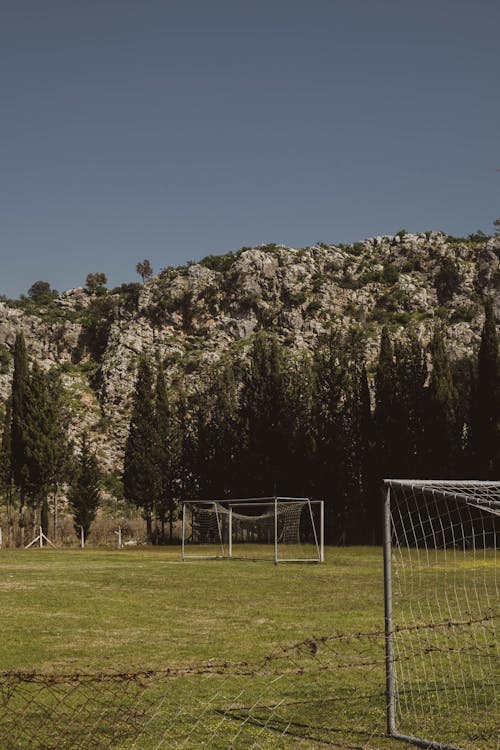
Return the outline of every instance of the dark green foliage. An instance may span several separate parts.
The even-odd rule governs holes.
[[[14,368],[12,384],[12,428],[11,435],[12,457],[12,467],[13,479],[21,494],[21,508],[24,504],[27,478],[27,467],[26,448],[24,436],[26,412],[26,397],[29,376],[28,361],[24,337],[21,331],[16,337],[14,348]]]
[[[59,380],[43,372],[35,361],[32,368],[26,389],[23,431],[24,453],[25,457],[24,476],[26,493],[31,506],[40,514],[43,529],[46,534],[48,494],[55,490],[60,480],[66,457],[66,443],[63,422],[62,399],[62,388]]]
[[[393,284],[397,282],[399,278],[399,270],[397,266],[393,263],[389,263],[384,266],[382,275],[385,282],[389,284]]]
[[[48,302],[56,297],[57,297],[57,291],[51,288],[50,284],[48,282],[39,280],[33,283],[28,292],[28,296],[33,300],[40,303]]]
[[[230,270],[235,261],[244,250],[249,248],[242,248],[242,250],[235,252],[231,252],[221,255],[209,255],[200,260],[199,264],[219,273],[224,273]]]
[[[94,273],[89,273],[86,278],[86,286],[89,292],[101,295],[106,293],[105,286],[107,282],[107,278],[105,274],[101,272]]]
[[[88,434],[84,433],[81,440],[80,452],[76,460],[76,470],[70,488],[68,498],[74,520],[75,533],[79,539],[82,529],[85,540],[89,534],[91,525],[96,516],[100,500],[100,490],[99,486],[100,474],[96,456],[89,444]]]
[[[155,458],[157,470],[157,493],[155,507],[156,513],[160,523],[160,541],[165,540],[165,525],[167,518],[169,525],[169,540],[172,541],[173,535],[173,524],[177,508],[178,486],[178,478],[180,467],[181,453],[181,441],[180,428],[175,409],[168,396],[163,368],[160,364],[157,375],[154,410],[154,440]]]
[[[427,379],[427,366],[425,354],[414,330],[410,330],[408,336],[395,344],[395,360],[396,364],[395,375],[396,381],[395,385],[396,389],[394,424],[394,444],[391,451],[391,460],[393,468],[390,474],[394,477],[419,477],[422,471],[424,437],[423,433],[424,425],[425,384]]]
[[[444,305],[451,300],[453,296],[459,289],[461,279],[459,270],[457,264],[452,258],[446,257],[442,262],[439,270],[437,273],[434,281],[439,304]]]
[[[284,352],[275,337],[260,332],[255,338],[243,379],[241,402],[242,435],[244,443],[244,455],[243,464],[245,475],[245,483],[251,496],[278,494],[284,494],[280,488],[283,468],[283,451],[285,450],[283,416],[285,408]]]
[[[335,330],[324,340],[316,351],[314,365],[315,372],[313,398],[314,435],[313,478],[315,496],[326,499],[325,519],[327,539],[341,543],[359,541],[367,534],[367,499],[364,495],[365,486],[363,476],[366,466],[368,448],[367,437],[362,431],[370,420],[364,380],[364,367],[361,342],[356,332],[349,332],[346,336]]]
[[[382,330],[379,357],[375,378],[375,424],[377,451],[377,460],[380,476],[386,478],[391,475],[393,467],[392,452],[396,443],[397,382],[396,367],[393,346],[388,328],[384,326]]]
[[[470,322],[475,319],[476,313],[476,307],[473,305],[462,305],[458,306],[452,314],[450,320],[451,323],[466,322]]]
[[[80,342],[81,348],[88,350],[92,355],[96,361],[100,362],[105,351],[108,343],[111,327],[116,318],[118,307],[118,298],[114,296],[101,296],[97,295],[92,301],[86,310],[83,316],[83,331]]]
[[[151,278],[153,274],[153,270],[150,261],[147,259],[142,260],[144,261],[136,263],[136,272],[141,276],[143,283],[147,280]]]
[[[238,397],[235,370],[232,362],[227,362],[220,366],[213,368],[208,377],[208,381],[197,405],[199,486],[206,498],[229,497],[237,481],[237,463],[241,446],[238,412]]]
[[[120,305],[126,310],[130,312],[138,311],[138,306],[141,289],[141,284],[132,282],[133,283],[125,283],[115,288],[111,291],[111,295],[118,295],[120,299]]]
[[[473,384],[473,394],[471,406],[470,445],[472,460],[472,469],[477,477],[484,478],[495,478],[500,468],[500,370],[499,349],[495,318],[491,300],[487,299],[485,303],[485,319],[483,327],[477,365],[477,375]]]
[[[8,496],[11,494],[13,480],[12,465],[12,409],[10,399],[6,405],[0,450],[0,492]]]
[[[151,367],[147,359],[140,359],[138,373],[134,396],[130,427],[125,447],[123,480],[125,499],[143,511],[146,520],[148,537],[152,537],[152,516],[158,489],[158,477],[154,426],[155,422],[155,416],[153,400],[153,380]]]
[[[424,417],[424,432],[425,446],[424,469],[426,477],[439,478],[452,478],[457,469],[459,438],[459,431],[456,416],[456,392],[452,377],[450,363],[444,340],[443,332],[440,328],[436,328],[430,346],[432,368],[426,396],[426,407]]]
[[[7,374],[10,367],[10,363],[12,359],[12,355],[8,349],[0,346],[0,374]]]

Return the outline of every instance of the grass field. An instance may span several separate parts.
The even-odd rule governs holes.
[[[382,550],[375,548],[327,548],[325,565],[273,564],[265,562],[200,560],[180,561],[180,549],[156,548],[118,551],[6,550],[0,553],[1,629],[0,646],[3,704],[1,748],[12,749],[117,748],[143,750],[155,748],[294,748],[397,749],[403,744],[385,738],[383,639],[379,634],[383,627]],[[37,673],[25,681],[5,672]],[[88,735],[84,719],[95,727]]]

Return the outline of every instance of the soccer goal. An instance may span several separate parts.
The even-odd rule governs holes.
[[[500,693],[500,657],[497,632],[500,604],[498,565],[498,549],[500,525],[500,482],[384,480],[384,540],[387,730],[390,736],[424,747],[442,750],[495,750],[500,742],[497,697]]]
[[[205,501],[184,501],[182,517],[182,538],[181,555],[183,560],[190,558],[267,559],[275,562],[324,562],[324,502],[307,498],[268,497],[241,499]]]

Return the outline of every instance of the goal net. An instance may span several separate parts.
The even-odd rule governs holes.
[[[323,501],[297,498],[273,497],[214,501],[184,501],[183,506],[182,537],[182,559],[195,557],[202,558],[267,559],[277,562],[322,562],[324,558]]]
[[[500,655],[496,632],[499,615],[498,547],[500,526],[500,482],[386,480],[384,489],[385,503],[385,539],[384,543],[386,654],[387,724],[388,735],[425,747],[447,750],[494,750],[500,741],[497,696],[500,692]]]

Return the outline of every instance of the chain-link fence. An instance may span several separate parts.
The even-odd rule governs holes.
[[[100,750],[106,748],[117,750],[199,750],[204,747],[213,750],[314,750],[318,748],[336,748],[350,750],[396,748],[398,743],[385,737],[384,636],[382,632],[331,634],[307,639],[281,648],[254,662],[227,662],[221,659],[212,659],[203,664],[154,671],[63,675],[4,673],[0,675],[0,741],[2,750]],[[457,727],[458,735],[466,750],[496,750],[498,746],[498,718],[493,710],[479,717],[463,716]],[[433,629],[454,630],[454,645],[458,629],[464,630],[466,647],[471,650],[466,636],[470,623],[442,623],[428,626]],[[493,701],[498,685],[489,686]]]

